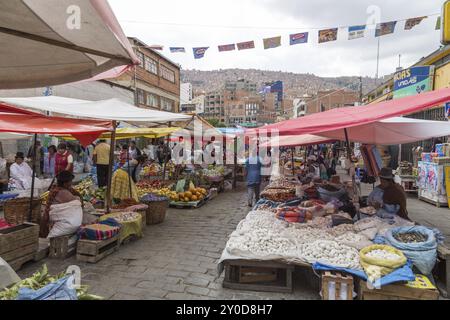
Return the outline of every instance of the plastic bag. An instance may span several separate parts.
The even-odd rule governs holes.
[[[337,191],[329,191],[323,188],[319,187],[318,186],[317,190],[319,194],[320,199],[321,199],[326,202],[329,202],[333,200],[333,199],[337,199],[339,200],[346,194],[346,190],[343,188],[342,188]]]
[[[61,236],[74,234],[82,224],[83,213],[80,200],[75,200],[70,202],[61,204],[52,205],[50,208],[49,218],[50,216],[50,222],[54,223],[49,233],[48,238],[52,238]]]
[[[427,275],[431,274],[437,259],[437,242],[433,230],[422,226],[414,226],[412,227],[399,227],[388,230],[385,236],[387,243],[396,248],[402,251],[405,255],[421,273]],[[427,236],[427,240],[425,242],[417,243],[404,243],[399,241],[394,238],[394,235],[400,233],[405,233],[407,232],[417,232]]]
[[[360,250],[360,263],[367,275],[371,283],[378,279],[385,275],[386,275],[403,266],[408,262],[405,256],[401,251],[396,249],[393,247],[385,245],[371,245]],[[397,260],[389,260],[371,257],[366,255],[373,250],[383,250],[391,252],[401,257]]]
[[[74,276],[72,275],[60,279],[53,283],[51,283],[40,289],[36,290],[31,289],[26,287],[19,289],[19,294],[16,300],[78,300],[76,290],[74,286]]]

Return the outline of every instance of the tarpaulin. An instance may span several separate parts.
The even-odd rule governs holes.
[[[411,114],[444,104],[450,100],[450,88],[427,92],[417,95],[363,106],[338,108],[323,112],[313,114],[303,117],[280,122],[255,129],[250,129],[245,132],[249,133],[256,133],[262,130],[276,130],[279,135],[287,135],[320,134],[329,131],[353,127],[403,115]]]
[[[116,77],[133,65],[139,63],[127,38],[123,32],[107,0],[48,0],[44,1],[24,0],[2,1],[2,10],[0,10],[0,43],[4,44],[0,53],[0,88],[5,89],[30,88],[47,86],[79,81],[92,78],[96,80]]]
[[[69,134],[76,138],[83,145],[87,145],[91,143],[96,139],[104,132],[111,130],[111,123],[103,121],[93,121],[77,119],[72,119],[56,117],[49,117],[37,114],[30,114],[25,116],[21,114],[7,113],[0,113],[0,132],[30,133],[45,134]]]
[[[380,278],[373,283],[374,287],[379,287],[387,285],[392,283],[406,281],[411,281],[415,280],[415,276],[411,268],[412,266],[411,262],[408,261],[408,263],[402,267],[395,270],[391,273],[384,276]],[[367,276],[365,272],[360,270],[351,269],[340,267],[332,266],[316,262],[312,266],[314,270],[322,270],[324,271],[329,270],[333,270],[345,272],[352,274],[366,281],[367,281]]]

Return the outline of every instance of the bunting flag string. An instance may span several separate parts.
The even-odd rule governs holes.
[[[317,28],[318,32],[318,44],[335,41],[338,39],[338,32],[346,29],[349,41],[366,37],[368,25],[354,25],[352,26],[339,27],[324,29]],[[408,31],[414,28],[431,16],[438,16],[436,21],[435,30],[441,29],[441,17],[437,13],[432,15],[410,18],[401,20],[378,23],[375,28],[375,37],[379,37],[395,33],[395,28],[399,21],[404,21],[404,30]],[[242,42],[217,45],[218,52],[238,51],[251,49],[255,49],[255,40]],[[309,32],[301,32],[299,33],[293,33],[289,34],[289,45],[305,44],[309,42]],[[263,38],[262,43],[264,50],[275,48],[282,46],[282,36]],[[195,59],[199,59],[204,58],[206,52],[210,47],[207,46],[203,47],[193,47],[193,54]],[[186,53],[186,47],[169,47],[170,53]],[[157,50],[162,50],[165,48],[160,45],[152,45],[146,47]]]

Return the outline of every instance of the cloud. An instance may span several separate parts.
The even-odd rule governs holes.
[[[317,44],[317,28],[352,25],[364,23],[368,20],[367,8],[372,5],[380,7],[381,21],[387,21],[431,14],[440,12],[441,0],[389,0],[342,0],[338,1],[326,0],[303,1],[293,0],[230,0],[226,1],[208,0],[168,0],[160,2],[141,0],[109,0],[111,5],[128,36],[135,36],[149,44],[163,44],[166,48],[163,53],[186,69],[196,69],[205,70],[231,68],[251,68],[267,70],[278,70],[329,76],[355,75],[374,76],[376,71],[377,41],[372,30],[368,30],[365,39],[347,40],[347,29],[339,29],[338,40],[334,42]],[[404,30],[404,22],[398,22],[394,34],[380,37],[380,75],[392,73],[398,65],[398,54],[402,55],[402,66],[408,66],[437,49],[439,45],[439,32],[434,30],[436,16],[432,16],[408,32]],[[217,45],[237,42],[255,39],[256,49],[222,53],[218,52]],[[293,32],[310,31],[309,43],[289,46],[288,35]],[[266,50],[262,46],[262,38],[282,35],[282,47]],[[192,53],[192,46],[211,46],[203,59],[194,60]],[[186,46],[187,54],[171,54],[168,50],[168,46]],[[254,26],[259,28],[234,28],[189,26],[185,25]],[[302,31],[302,27],[314,28]],[[154,24],[163,22],[177,24]],[[145,21],[155,23],[141,23]]]

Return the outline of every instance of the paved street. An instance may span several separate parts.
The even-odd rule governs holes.
[[[170,209],[165,222],[161,225],[146,226],[143,239],[124,245],[115,253],[95,264],[78,263],[74,257],[64,261],[48,259],[45,260],[51,272],[58,273],[73,263],[81,267],[83,284],[90,285],[92,293],[100,295],[108,299],[318,299],[318,288],[309,287],[301,284],[314,279],[313,274],[300,271],[295,275],[296,288],[294,294],[267,293],[222,289],[223,274],[218,279],[216,262],[222,253],[228,236],[236,227],[239,221],[243,219],[248,211],[245,189],[241,188],[236,192],[223,193],[201,208],[194,210]],[[20,276],[28,275],[36,270],[43,261],[30,264],[20,271]]]
[[[317,277],[310,271],[298,268],[294,275],[295,290],[293,294],[267,293],[226,289],[222,288],[223,273],[218,279],[216,261],[220,256],[228,236],[235,228],[238,222],[245,217],[247,212],[245,188],[241,187],[238,191],[223,193],[201,208],[194,210],[170,209],[165,222],[160,225],[146,227],[144,238],[124,245],[116,252],[96,264],[78,263],[74,257],[64,261],[45,259],[52,273],[58,273],[70,265],[75,264],[81,267],[83,283],[91,286],[91,291],[108,299],[319,299]],[[446,208],[439,208],[415,199],[409,199],[408,206],[411,217],[418,222],[439,227],[450,239],[450,211]],[[20,272],[20,276],[28,275],[36,270],[43,262],[29,264]]]

